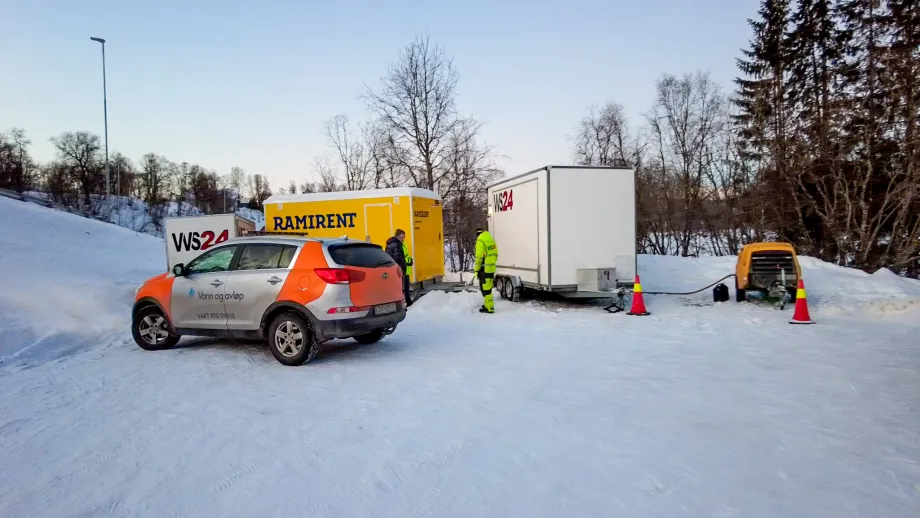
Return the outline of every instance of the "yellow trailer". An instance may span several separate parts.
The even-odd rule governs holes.
[[[385,246],[386,241],[400,228],[406,232],[405,243],[413,259],[411,282],[418,283],[439,282],[444,275],[444,242],[441,198],[434,191],[416,188],[388,188],[372,190],[314,193],[270,196],[264,203],[265,232],[301,234],[321,238],[346,237]]]

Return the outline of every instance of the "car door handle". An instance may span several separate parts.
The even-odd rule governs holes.
[[[210,284],[213,285],[211,286],[217,287],[221,286],[223,284],[220,280],[216,280]]]
[[[280,278],[276,276],[273,276],[266,281],[274,285],[280,282],[282,282],[283,279]]]

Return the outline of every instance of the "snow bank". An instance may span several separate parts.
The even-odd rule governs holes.
[[[838,266],[810,257],[800,257],[809,305],[814,304],[819,315],[846,314],[856,315],[861,313],[880,314],[896,313],[917,308],[920,301],[920,281],[897,276],[886,269],[870,274],[857,269]]]
[[[179,204],[173,201],[151,208],[147,203],[135,198],[122,198],[112,197],[107,206],[103,204],[94,209],[96,213],[102,216],[104,220],[129,229],[159,237],[163,237],[162,220],[167,217],[184,217],[205,215],[204,213],[192,204],[186,203]],[[260,211],[251,209],[247,207],[241,207],[235,213],[256,223],[256,230],[264,229],[264,214]]]
[[[162,238],[162,229],[163,219],[167,217],[186,216],[196,216],[204,214],[193,205],[186,203],[169,202],[152,208],[145,202],[136,198],[122,197],[112,197],[107,200],[100,200],[94,204],[94,212],[101,217],[104,221],[136,231],[145,233]]]
[[[130,311],[135,288],[144,280],[162,271],[165,263],[165,248],[163,240],[117,226],[28,203],[0,198],[0,220],[16,223],[0,227],[0,248],[3,260],[0,264],[0,276],[3,280],[0,314],[4,323],[0,330],[0,363],[27,363],[56,357],[77,349],[101,333],[125,331],[130,322]]]
[[[856,269],[838,266],[805,256],[799,256],[809,307],[813,315],[880,315],[897,313],[920,308],[920,281],[900,277],[887,270],[869,274]],[[648,292],[687,292],[696,290],[735,272],[736,256],[685,258],[673,256],[640,255],[638,259],[640,275],[643,289]],[[681,297],[648,295],[658,305],[666,305],[679,301]],[[712,298],[711,288],[698,294],[681,298],[701,302]],[[734,278],[723,280],[734,297]]]
[[[90,212],[96,219],[117,225],[134,231],[148,234],[158,237],[163,237],[162,223],[164,218],[171,217],[199,216],[205,214],[192,203],[170,201],[152,207],[141,199],[125,196],[111,196],[107,198],[99,195],[92,195]],[[240,207],[235,213],[256,223],[256,230],[264,229],[264,215],[262,211],[250,209],[249,207]],[[24,193],[36,199],[46,200],[50,198],[49,193],[33,191]]]
[[[449,293],[436,291],[427,293],[417,300],[410,309],[414,314],[435,314],[439,315],[462,314],[477,313],[482,303],[482,298],[480,294],[475,292],[469,292]]]

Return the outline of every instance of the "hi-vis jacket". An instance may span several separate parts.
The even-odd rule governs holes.
[[[409,253],[408,248],[403,241],[402,246],[403,255],[406,262],[406,269],[405,273],[406,277],[411,278],[413,261],[411,256]]]
[[[488,231],[484,231],[478,237],[476,241],[474,271],[478,271],[483,267],[486,274],[490,274],[495,273],[498,254],[498,248],[494,240]]]

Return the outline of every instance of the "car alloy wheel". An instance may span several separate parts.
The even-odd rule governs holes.
[[[286,321],[279,325],[274,335],[274,344],[279,353],[284,356],[290,358],[295,356],[301,351],[305,344],[304,332],[298,327],[296,323],[290,321]]]
[[[144,317],[138,325],[138,330],[141,337],[146,343],[153,346],[157,346],[163,344],[169,336],[169,332],[165,318],[160,315],[151,314]]]

